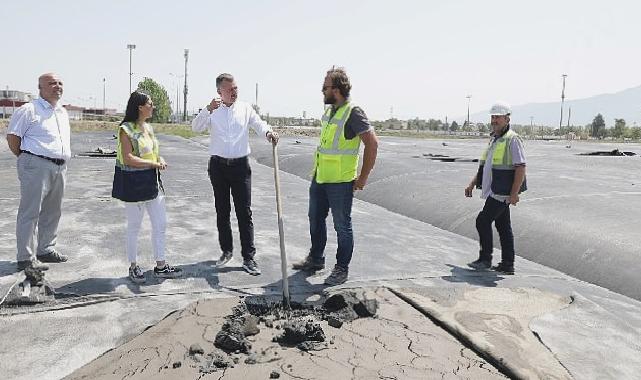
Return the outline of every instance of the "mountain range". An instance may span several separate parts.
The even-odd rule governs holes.
[[[609,94],[602,94],[586,98],[565,100],[563,119],[563,126],[568,125],[568,116],[570,112],[570,125],[585,125],[591,123],[597,114],[601,113],[605,120],[608,127],[613,126],[615,118],[624,118],[628,126],[641,125],[641,86],[640,86]],[[512,106],[512,115],[511,120],[513,124],[529,125],[532,117],[534,125],[558,126],[560,118],[560,101],[542,103],[534,103]],[[470,121],[483,121],[488,120],[487,111],[470,114]]]

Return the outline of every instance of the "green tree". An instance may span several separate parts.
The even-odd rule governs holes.
[[[459,126],[457,122],[456,121],[452,121],[451,125],[450,126],[450,131],[451,131],[455,132],[459,130]]]
[[[624,119],[615,119],[615,124],[613,132],[613,137],[617,138],[621,138],[625,135],[627,127],[626,128],[626,123]]]
[[[630,137],[633,139],[637,140],[641,139],[641,128],[639,127],[632,127],[630,131]]]
[[[164,87],[150,78],[145,77],[138,85],[137,89],[149,95],[153,101],[154,107],[153,114],[150,122],[156,122],[165,123],[169,121],[172,112],[167,92]]]
[[[603,138],[606,134],[605,126],[605,122],[602,115],[600,113],[595,116],[591,125],[592,131],[592,137],[601,138]]]

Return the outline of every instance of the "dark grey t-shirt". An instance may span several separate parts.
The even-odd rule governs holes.
[[[350,115],[346,122],[344,130],[344,135],[345,139],[350,140],[359,135],[372,129],[372,128],[366,115],[363,110],[359,106],[355,106],[352,110]]]

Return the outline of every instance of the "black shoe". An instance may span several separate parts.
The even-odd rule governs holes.
[[[324,280],[324,284],[332,286],[334,285],[338,285],[342,284],[346,282],[348,278],[348,269],[335,265],[335,266],[330,275]]]
[[[497,265],[492,267],[492,270],[508,275],[514,275],[515,271],[514,270],[514,265],[512,264],[505,264],[501,262]]]
[[[469,267],[478,270],[489,270],[491,267],[491,261],[482,259],[478,259],[475,261],[471,262],[466,265]]]
[[[325,264],[323,263],[319,263],[314,261],[310,255],[308,255],[304,260],[294,263],[293,262],[292,268],[295,270],[301,270],[306,271],[313,272],[324,269],[325,268]]]
[[[35,257],[42,262],[51,263],[59,263],[68,261],[68,256],[58,253],[60,252],[54,251],[52,251]]]
[[[215,266],[219,267],[222,267],[228,263],[233,257],[233,253],[230,251],[226,251],[222,253],[220,257],[217,261],[215,265]]]
[[[176,278],[182,276],[182,269],[180,268],[173,267],[167,264],[165,264],[162,268],[154,267],[154,275],[155,277],[166,278]]]
[[[28,267],[32,267],[31,268],[40,270],[45,271],[49,269],[48,265],[44,264],[37,259],[36,259],[31,260],[17,261],[17,269],[21,271]]]
[[[129,270],[129,276],[130,280],[136,284],[140,284],[145,283],[146,279],[145,278],[144,273],[141,268],[137,265],[134,267],[130,267]]]
[[[249,260],[244,260],[243,265],[243,269],[250,274],[256,276],[261,274],[261,272],[255,260],[251,259],[247,259]]]

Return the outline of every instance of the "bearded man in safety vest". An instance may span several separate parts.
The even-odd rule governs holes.
[[[476,227],[479,235],[480,245],[479,259],[468,264],[469,267],[479,270],[485,270],[490,269],[492,260],[493,242],[492,222],[494,222],[500,238],[502,253],[502,261],[491,269],[509,275],[514,274],[514,239],[511,224],[509,205],[516,206],[519,201],[519,194],[527,189],[525,180],[526,164],[522,140],[509,126],[511,110],[509,105],[498,101],[490,110],[492,130],[490,143],[483,153],[480,159],[480,165],[477,173],[465,190],[465,197],[472,197],[472,192],[474,187],[482,189],[481,198],[486,199],[485,205],[476,220]]]
[[[327,240],[326,217],[331,209],[338,244],[336,255],[337,262],[331,273],[324,281],[326,285],[337,285],[346,282],[348,275],[348,268],[352,257],[354,241],[352,228],[351,213],[354,191],[363,189],[376,160],[378,144],[378,139],[363,110],[350,101],[351,86],[345,70],[341,68],[333,68],[327,72],[322,89],[326,109],[322,118],[320,142],[315,153],[315,160],[313,176],[309,191],[309,215],[311,246],[308,256],[302,261],[293,265],[294,269],[313,272],[324,268],[325,264],[324,252]],[[361,140],[364,145],[363,164],[359,175],[357,174],[359,157],[359,151]]]

